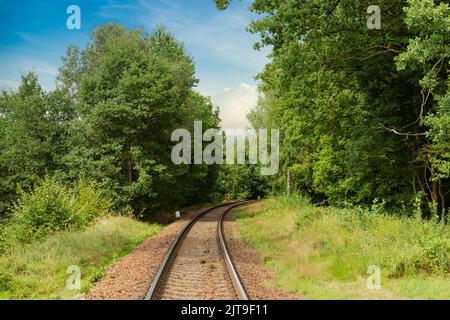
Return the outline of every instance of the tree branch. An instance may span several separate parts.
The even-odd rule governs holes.
[[[408,136],[406,137],[413,136],[424,136],[427,134],[425,133],[417,133],[405,132],[407,133],[400,132],[395,128],[391,128],[387,127],[382,124],[379,124],[378,128],[384,129],[397,135],[404,136]]]

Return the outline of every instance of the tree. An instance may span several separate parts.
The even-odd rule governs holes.
[[[26,191],[31,189],[41,179],[47,174],[51,174],[60,169],[62,155],[67,154],[66,127],[74,115],[74,111],[70,103],[59,90],[47,93],[43,91],[38,82],[37,76],[31,72],[21,77],[22,81],[17,92],[3,92],[0,98],[0,188],[0,214],[8,211],[11,204],[16,200],[18,187]]]
[[[415,36],[409,40],[408,48],[397,57],[397,66],[399,70],[407,70],[421,76],[420,81],[422,100],[420,104],[420,112],[415,123],[420,129],[415,133],[424,142],[417,159],[420,163],[427,178],[417,179],[418,185],[425,195],[429,196],[427,200],[433,204],[434,215],[440,215],[447,207],[446,200],[450,190],[448,186],[450,175],[450,100],[449,73],[450,53],[448,49],[450,42],[450,7],[447,1],[443,1],[438,4],[431,0],[409,0],[405,10],[406,15],[405,20],[408,27]]]
[[[446,187],[437,180],[446,178],[447,162],[446,107],[433,108],[432,97],[439,95],[444,106],[447,79],[446,66],[448,7],[445,1],[438,5],[431,1],[378,1],[382,16],[381,30],[372,30],[367,27],[367,9],[373,2],[344,0],[330,1],[284,1],[254,0],[250,8],[262,17],[249,25],[249,31],[260,34],[260,40],[255,47],[272,46],[272,60],[258,77],[263,81],[260,88],[265,97],[252,116],[263,121],[266,126],[279,127],[282,135],[281,146],[283,174],[272,181],[280,190],[285,184],[286,169],[292,173],[294,186],[301,192],[308,193],[318,201],[339,204],[347,202],[368,205],[377,198],[384,198],[393,208],[412,199],[422,190],[425,196],[424,201],[440,205],[439,209],[445,208]],[[219,1],[217,6],[222,9],[228,5],[228,1]],[[436,83],[440,84],[429,94],[428,88]]]
[[[74,180],[81,175],[96,179],[117,203],[118,208],[130,205],[138,214],[148,209],[187,203],[194,200],[194,195],[208,190],[204,183],[187,189],[187,178],[208,177],[212,168],[205,167],[192,169],[176,167],[171,163],[171,133],[174,129],[186,126],[188,121],[192,124],[194,119],[205,121],[204,128],[217,127],[218,120],[210,102],[192,91],[197,82],[192,58],[186,54],[183,45],[161,26],[150,35],[141,29],[128,30],[118,25],[109,24],[98,27],[92,34],[92,41],[86,50],[81,51],[71,48],[64,60],[65,64],[60,71],[60,85],[70,91],[77,102],[79,117],[73,121],[71,132],[72,150],[65,159],[68,167],[66,179]]]

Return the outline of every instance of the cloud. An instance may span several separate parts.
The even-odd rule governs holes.
[[[0,90],[3,90],[14,89],[18,88],[19,84],[17,81],[13,80],[4,79],[0,79]]]
[[[270,52],[265,50],[259,52],[253,49],[253,45],[258,38],[245,30],[253,17],[246,6],[240,6],[223,11],[216,10],[212,1],[202,9],[187,2],[179,2],[164,0],[157,1],[151,0],[137,0],[143,10],[137,19],[139,23],[152,27],[157,24],[164,24],[181,40],[186,44],[189,49],[194,51],[195,56],[214,58],[221,64],[229,64],[254,73],[259,72],[268,61],[266,55]]]
[[[105,5],[101,7],[100,8],[99,13],[98,11],[99,16],[106,18],[119,18],[123,15],[123,11],[126,10],[132,10],[136,9],[136,6],[127,4],[108,4],[110,5]]]
[[[258,93],[257,86],[244,83],[242,83],[236,88],[225,88],[223,91],[216,94],[211,97],[213,103],[219,107],[220,115],[222,122],[222,129],[245,129],[249,127],[249,123],[247,119],[247,115],[251,108],[256,105],[258,98]]]
[[[25,73],[29,71],[33,71],[39,75],[46,75],[54,77],[58,74],[58,70],[57,67],[43,61],[35,60],[27,58],[20,58],[16,60],[17,69],[18,68],[19,69],[21,73]]]
[[[55,78],[58,72],[57,67],[44,61],[35,59],[20,55],[13,55],[1,56],[0,67],[2,71],[1,77],[6,80],[0,81],[0,87],[13,89],[18,87],[21,80],[21,75],[25,74],[31,71],[38,75],[39,82],[44,90],[53,90],[55,87]],[[14,61],[14,64],[8,64],[8,61]]]

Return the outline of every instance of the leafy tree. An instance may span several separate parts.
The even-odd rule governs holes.
[[[59,169],[62,156],[67,153],[67,136],[66,127],[74,115],[74,111],[70,103],[60,90],[45,93],[40,86],[36,75],[31,73],[22,76],[22,82],[17,92],[8,92],[4,91],[0,97],[0,213],[6,213],[17,197],[17,188],[24,190],[29,190],[48,173],[53,173]]]
[[[71,48],[64,59],[65,63],[60,72],[60,85],[73,93],[73,99],[77,101],[78,118],[74,120],[71,130],[72,150],[65,159],[68,167],[66,179],[75,181],[80,175],[95,179],[117,202],[118,207],[130,205],[138,213],[150,208],[171,206],[197,200],[194,194],[207,193],[211,168],[180,168],[173,165],[170,158],[172,143],[170,139],[172,130],[188,125],[192,126],[195,119],[205,121],[204,128],[217,127],[218,120],[210,102],[192,91],[197,82],[192,58],[186,54],[183,45],[162,27],[157,28],[151,35],[140,29],[128,30],[118,25],[109,24],[98,27],[92,34],[92,41],[84,52]],[[188,178],[204,182],[188,189]]]
[[[260,34],[260,40],[254,47],[272,46],[272,60],[258,77],[263,81],[260,88],[265,97],[250,116],[267,127],[279,127],[282,135],[281,146],[283,174],[272,180],[279,190],[284,186],[287,169],[291,172],[294,187],[320,201],[338,204],[348,202],[370,205],[375,198],[384,198],[391,207],[410,201],[417,195],[424,194],[424,204],[433,202],[436,214],[446,207],[448,168],[448,139],[446,133],[446,110],[448,49],[448,1],[416,0],[378,1],[382,16],[382,28],[374,31],[367,27],[369,1],[335,0],[287,1],[253,0],[250,9],[262,16],[250,24],[249,31]],[[220,9],[226,8],[229,1],[215,1]]]
[[[255,199],[259,197],[264,197],[268,195],[270,191],[270,188],[265,177],[260,175],[261,169],[259,165],[245,164],[234,164],[232,165],[224,165],[219,171],[217,185],[218,183],[218,191],[228,199],[236,200]]]
[[[424,172],[428,174],[428,179],[417,179],[421,190],[424,194],[429,195],[428,201],[433,204],[435,215],[441,214],[442,210],[447,208],[448,195],[449,191],[448,184],[450,176],[450,105],[449,74],[450,53],[448,49],[450,42],[449,32],[450,28],[450,7],[447,1],[437,2],[430,0],[410,0],[405,8],[406,15],[405,20],[408,27],[414,34],[414,38],[410,39],[407,50],[397,57],[397,65],[399,70],[407,70],[421,76],[420,81],[422,99],[420,105],[420,112],[415,123],[421,128],[416,133],[424,142],[418,157]]]

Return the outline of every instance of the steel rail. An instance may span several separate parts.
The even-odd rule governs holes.
[[[248,295],[236,270],[236,268],[229,254],[228,245],[227,247],[226,240],[224,234],[224,221],[226,214],[236,207],[250,202],[252,201],[246,201],[232,206],[222,213],[218,225],[218,234],[217,238],[218,238],[219,247],[221,250],[223,258],[224,258],[226,267],[232,283],[236,294],[237,294],[239,300],[249,300]]]
[[[170,264],[174,258],[183,240],[193,225],[197,222],[204,216],[214,210],[226,206],[231,206],[222,213],[218,226],[218,232],[220,236],[218,234],[219,247],[224,258],[228,273],[232,282],[237,295],[240,299],[247,300],[248,297],[241,283],[238,275],[227,250],[226,243],[223,237],[223,218],[227,212],[240,205],[248,203],[251,201],[246,201],[242,202],[235,202],[223,204],[202,210],[197,216],[188,223],[178,235],[167,252],[152,282],[144,300],[154,300],[159,292],[161,288],[164,276],[170,268]]]

